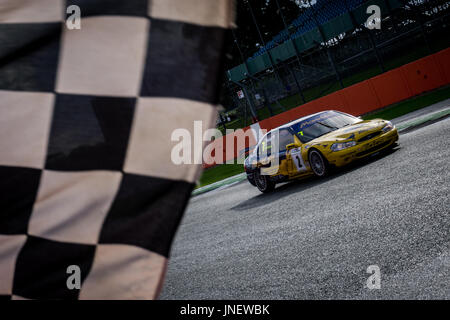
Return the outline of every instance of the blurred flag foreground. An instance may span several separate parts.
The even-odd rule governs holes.
[[[178,128],[193,130],[193,120],[201,120],[210,127],[215,123],[218,86],[226,29],[230,27],[232,17],[232,0],[227,0],[0,0],[0,298],[10,299],[155,299],[161,287],[172,240],[201,168],[197,165],[176,165],[171,162],[171,133]],[[81,29],[70,30],[66,25],[66,8],[75,4],[81,9]]]

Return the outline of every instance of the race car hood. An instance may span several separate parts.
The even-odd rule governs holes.
[[[319,143],[327,143],[338,142],[350,140],[358,140],[366,135],[376,131],[380,130],[386,125],[386,120],[376,119],[374,120],[367,120],[356,123],[336,130],[317,138],[310,141],[307,145],[313,145]]]

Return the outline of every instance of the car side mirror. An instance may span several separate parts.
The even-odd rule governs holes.
[[[287,144],[286,147],[286,151],[288,151],[295,148],[299,147],[299,145],[295,143],[289,143],[291,144]]]

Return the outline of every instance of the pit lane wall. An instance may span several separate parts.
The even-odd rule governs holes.
[[[286,123],[307,115],[325,110],[334,109],[358,116],[371,112],[420,94],[440,87],[450,83],[450,47],[443,50],[361,82],[340,90],[259,122],[260,129],[270,130]],[[210,143],[207,148],[212,148],[211,156],[214,157],[216,152],[223,152],[223,162],[219,160],[214,161],[210,159],[204,163],[203,167],[206,168],[235,159],[242,148],[234,143],[234,147],[226,148],[226,142],[242,140],[244,134],[246,138],[246,147],[254,145],[256,141],[249,129],[251,127],[246,127],[230,135],[227,135]]]

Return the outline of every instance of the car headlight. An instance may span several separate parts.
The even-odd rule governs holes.
[[[382,129],[383,133],[385,133],[393,129],[394,127],[394,125],[389,121],[387,121],[385,126]]]
[[[352,147],[356,145],[356,141],[349,141],[347,142],[339,143],[335,143],[331,146],[331,150],[334,151],[338,151],[346,149]]]

